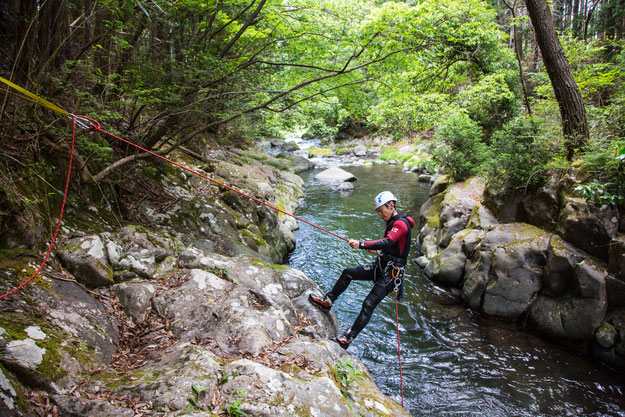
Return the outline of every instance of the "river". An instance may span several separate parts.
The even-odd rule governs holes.
[[[399,313],[405,409],[415,416],[625,416],[625,378],[580,353],[547,341],[523,330],[514,324],[485,319],[466,308],[454,292],[436,285],[426,279],[418,267],[409,261],[406,272],[405,298],[399,302]],[[305,219],[347,238],[362,239],[379,239],[384,229],[383,221],[373,211],[372,198],[383,190],[389,190],[399,197],[398,209],[417,220],[420,207],[428,199],[429,185],[418,184],[416,174],[402,172],[399,167],[375,164],[366,166],[342,167],[358,177],[353,194],[346,197],[313,179],[318,169],[301,174],[305,182],[306,196],[297,214]],[[394,299],[389,295],[377,308],[370,323],[349,348],[349,352],[361,358],[384,393],[401,402]],[[290,257],[289,264],[304,271],[325,290],[329,290],[345,267],[373,261],[373,256],[361,250],[353,250],[343,241],[302,223],[296,233],[297,245]],[[371,287],[370,283],[354,282],[332,307],[339,321],[340,331],[348,328],[360,310],[361,304]]]

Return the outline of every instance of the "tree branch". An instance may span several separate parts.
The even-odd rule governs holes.
[[[234,45],[248,28],[254,23],[260,12],[264,6],[267,0],[261,0],[261,1],[256,9],[252,14],[252,15],[240,29],[237,33],[230,41],[222,51],[220,54],[220,58],[224,58],[225,56]],[[253,4],[255,0],[251,3]]]

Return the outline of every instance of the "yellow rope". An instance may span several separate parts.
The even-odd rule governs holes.
[[[21,97],[27,99],[47,108],[65,117],[69,117],[69,112],[30,92],[19,86],[4,78],[0,77],[0,81],[13,88],[21,93],[27,97]]]

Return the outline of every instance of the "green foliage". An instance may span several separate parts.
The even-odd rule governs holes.
[[[598,140],[596,139],[590,142],[589,150],[581,156],[582,166],[581,175],[585,177],[583,181],[579,182],[576,189],[581,192],[583,197],[589,200],[604,204],[606,203],[615,204],[625,198],[625,139],[615,140]]]
[[[616,184],[611,182],[605,183],[600,183],[592,180],[591,182],[584,184],[578,182],[575,188],[576,191],[580,191],[583,198],[599,204],[607,204],[616,205],[625,198],[623,195],[616,195],[611,193],[609,189],[615,188]]]
[[[488,169],[488,175],[491,181],[497,182],[512,188],[521,188],[541,183],[545,179],[552,160],[563,152],[559,144],[550,142],[542,133],[540,120],[529,117],[524,117],[513,120],[492,136],[491,152],[492,156]]]
[[[394,160],[398,162],[402,163],[411,158],[412,156],[411,154],[404,152],[400,152],[397,146],[387,147],[381,154],[380,157],[381,160],[388,161]]]
[[[243,401],[244,391],[237,391],[236,393],[240,398],[231,403],[225,405],[221,410],[226,413],[226,415],[234,417],[247,416],[248,414],[243,411],[240,407]]]
[[[467,111],[470,118],[478,122],[482,128],[486,131],[488,136],[496,130],[516,116],[519,110],[516,97],[509,84],[509,79],[515,78],[508,72],[502,71],[500,72],[487,75],[476,83],[465,89],[460,92],[457,99],[459,106]]]
[[[488,159],[489,155],[488,146],[482,142],[482,130],[479,125],[464,113],[454,113],[441,123],[437,130],[437,144],[433,151],[433,158],[438,164],[444,168],[446,173],[456,180],[463,180],[473,175],[477,175],[481,172],[483,162]]]
[[[350,396],[349,390],[353,387],[355,383],[360,380],[364,380],[364,376],[359,370],[355,369],[353,365],[349,359],[344,359],[340,362],[335,364],[333,369],[335,378],[338,384],[339,384],[339,388],[344,396]]]
[[[613,61],[605,61],[606,49],[623,49],[623,41],[600,40],[583,41],[568,34],[562,37],[562,43],[569,61],[574,71],[574,75],[584,99],[586,103],[602,106],[608,104],[611,98],[622,86],[625,76],[625,69],[620,61],[620,57]]]
[[[188,397],[188,404],[189,402],[188,408],[191,409],[195,409],[199,408],[198,403],[203,392],[209,388],[201,388],[197,387],[193,382],[191,385],[192,392],[192,396]]]

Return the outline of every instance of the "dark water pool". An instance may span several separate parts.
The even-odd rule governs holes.
[[[625,376],[620,375],[584,356],[523,331],[514,325],[494,320],[486,320],[468,310],[453,293],[428,281],[417,267],[410,262],[407,268],[406,296],[399,304],[405,408],[414,416],[625,416]],[[400,198],[399,211],[418,218],[419,208],[428,198],[429,186],[418,184],[416,174],[402,173],[400,168],[386,165],[342,167],[358,177],[354,192],[346,197],[315,180],[314,176],[319,170],[302,174],[306,184],[306,197],[297,214],[310,221],[347,238],[362,239],[380,238],[384,228],[382,220],[373,212],[372,201],[375,194],[388,189]],[[398,365],[394,299],[389,295],[377,308],[371,321],[348,350],[362,359],[385,394],[400,402],[400,382]],[[373,256],[361,250],[352,250],[345,242],[302,223],[296,233],[297,247],[291,255],[289,264],[304,271],[325,290],[330,289],[344,267],[372,261]],[[349,327],[359,311],[371,284],[354,282],[336,303],[334,308],[341,330]]]

